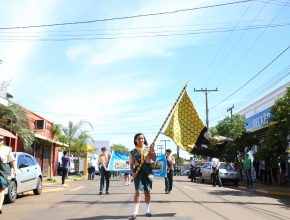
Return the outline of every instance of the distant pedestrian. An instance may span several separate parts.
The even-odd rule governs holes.
[[[196,163],[193,157],[190,157],[190,167],[191,165],[190,170],[191,183],[192,182],[194,182],[192,181],[196,182]]]
[[[67,155],[66,157],[67,153],[65,150],[63,153],[62,159],[61,157],[62,163],[62,184],[63,186],[67,186],[69,185],[65,184],[65,180],[68,175],[70,162],[70,159]]]
[[[250,159],[248,154],[245,155],[245,160],[243,161],[244,163],[245,172],[247,180],[247,187],[252,186],[253,184],[251,173],[252,167],[252,163],[251,159]]]
[[[260,178],[261,183],[265,183],[264,184],[266,183],[266,164],[265,160],[261,160],[259,164],[259,168]]]
[[[131,182],[130,179],[130,173],[126,173],[128,172],[124,173],[125,185],[128,186],[129,186]]]
[[[10,147],[4,145],[4,137],[2,136],[0,136],[0,214],[2,214],[2,207],[4,199],[4,192],[5,188],[8,188],[9,184],[9,180],[11,177],[11,167],[13,167],[14,175],[15,177],[16,175],[16,167],[15,158]]]
[[[135,188],[134,203],[134,207],[133,214],[129,219],[135,219],[138,214],[139,207],[141,198],[141,195],[140,191],[144,191],[145,207],[145,214],[147,217],[151,217],[150,208],[150,191],[152,188],[152,183],[153,173],[151,165],[151,161],[156,161],[156,156],[153,143],[149,148],[145,136],[141,133],[139,133],[134,136],[134,141],[135,149],[132,150],[129,155],[130,167]]]
[[[100,176],[101,174],[100,183],[100,190],[99,194],[102,195],[103,193],[104,185],[105,183],[103,182],[106,182],[106,194],[109,194],[110,175],[110,171],[108,171],[108,167],[110,159],[110,155],[107,152],[107,151],[106,147],[102,147],[101,150],[101,155],[100,153],[99,158]]]
[[[167,194],[171,193],[173,185],[174,168],[175,163],[175,159],[171,153],[171,149],[166,149],[166,153],[167,169],[167,174],[165,178],[165,190],[166,194]]]
[[[95,174],[95,172],[97,164],[96,158],[92,157],[89,162],[88,164],[89,168],[89,172],[88,179],[90,180],[94,180]]]
[[[218,184],[220,188],[222,185],[221,180],[219,174],[219,170],[220,162],[218,158],[212,158],[211,163],[212,172],[212,176],[213,182],[212,181],[213,186],[217,186],[215,185]]]

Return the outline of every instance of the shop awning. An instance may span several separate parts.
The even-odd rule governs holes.
[[[64,143],[58,141],[52,140],[51,139],[46,137],[39,134],[35,134],[35,137],[49,142],[54,143],[60,146],[63,146],[68,147],[68,145]]]
[[[10,132],[2,128],[0,128],[0,135],[7,137],[14,138],[16,138],[16,136]]]

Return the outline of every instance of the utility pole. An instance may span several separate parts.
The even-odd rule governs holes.
[[[161,151],[161,155],[163,152],[162,153],[163,147],[163,145],[157,145],[157,149],[159,150],[160,148]]]
[[[230,112],[230,114],[232,118],[232,113],[234,106],[233,104],[233,106],[227,109],[227,112],[231,111]]]
[[[179,167],[179,146],[177,146],[177,164]]]
[[[206,126],[208,130],[209,128],[209,119],[208,115],[209,111],[208,106],[208,92],[214,92],[218,91],[218,88],[214,89],[215,90],[210,90],[206,88],[205,89],[201,88],[200,90],[196,90],[194,87],[194,92],[204,92],[204,93],[206,97]]]
[[[160,140],[161,143],[161,141],[164,142],[165,150],[165,152],[167,148],[166,147],[166,142],[170,142],[170,140]]]

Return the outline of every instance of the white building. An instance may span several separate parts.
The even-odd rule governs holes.
[[[271,106],[272,107],[276,100],[280,98],[285,94],[287,87],[290,87],[290,82],[287,83],[281,86],[272,92],[266,95],[253,103],[239,112],[237,113],[245,116],[247,124],[246,126],[246,130],[252,132],[254,132],[257,137],[257,138],[261,140],[265,135],[266,128],[269,122],[269,118],[273,117],[272,116],[270,110]],[[286,168],[287,166],[288,179],[290,176],[290,141],[288,151],[289,153],[287,161],[288,162]]]

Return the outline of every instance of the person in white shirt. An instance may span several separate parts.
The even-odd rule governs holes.
[[[92,157],[89,162],[88,164],[89,168],[89,180],[94,180],[95,174],[95,170],[97,165],[97,161],[96,160],[94,157]]]
[[[196,163],[194,159],[193,158],[193,157],[190,158],[191,162],[191,166],[190,170],[191,174],[191,182],[194,182],[192,181],[196,182]]]
[[[109,194],[109,188],[110,176],[110,172],[108,169],[108,167],[110,159],[111,156],[107,153],[107,151],[106,147],[102,147],[101,149],[101,153],[99,156],[99,160],[98,158],[100,170],[101,179],[100,177],[100,193],[98,194],[102,195],[103,193],[104,186],[104,182],[106,182],[106,194]]]
[[[4,199],[4,189],[8,187],[9,185],[9,178],[11,178],[11,170],[10,166],[13,166],[14,176],[16,176],[16,167],[15,158],[10,147],[4,145],[4,137],[0,135],[0,214],[2,214],[2,206]]]
[[[221,180],[219,176],[219,167],[220,163],[218,158],[212,158],[211,163],[212,170],[213,184],[212,182],[213,186],[217,186],[215,185],[218,184],[220,188],[222,185]]]

